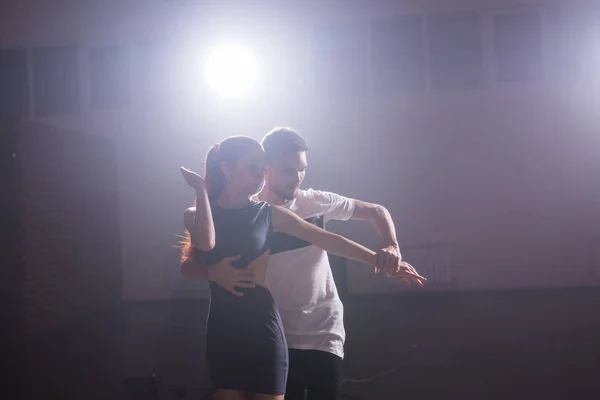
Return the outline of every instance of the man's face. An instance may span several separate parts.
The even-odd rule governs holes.
[[[274,191],[282,200],[290,200],[295,198],[304,179],[307,165],[307,157],[306,152],[299,152],[292,155],[282,156],[267,165],[265,172],[265,178],[269,185],[270,189]]]

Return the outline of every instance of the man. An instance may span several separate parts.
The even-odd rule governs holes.
[[[338,295],[326,252],[311,244],[289,236],[277,234],[273,237],[267,277],[269,287],[281,315],[289,350],[289,372],[285,398],[290,400],[303,399],[306,391],[309,399],[335,400],[340,380],[340,368],[344,353],[345,330],[343,323],[343,306]],[[362,220],[371,222],[384,242],[378,254],[387,273],[399,279],[406,285],[410,286],[409,279],[414,279],[418,284],[423,285],[411,265],[402,261],[392,219],[385,207],[341,196],[334,193],[300,189],[307,167],[308,144],[297,132],[289,128],[275,128],[262,139],[266,159],[265,184],[255,199],[288,208],[304,219],[321,227],[329,220]],[[239,281],[252,281],[252,272],[232,268],[227,259],[210,268],[198,268],[192,265],[182,265],[182,273],[190,278],[214,280],[234,294],[242,295],[235,287],[252,287],[252,284]]]

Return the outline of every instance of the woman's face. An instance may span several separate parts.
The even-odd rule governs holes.
[[[230,185],[240,192],[249,195],[257,193],[264,178],[264,170],[265,166],[264,153],[258,142],[257,145],[253,146],[243,153],[232,168],[227,168],[227,171],[224,171],[228,177],[228,185]]]

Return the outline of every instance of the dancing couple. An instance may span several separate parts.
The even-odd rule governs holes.
[[[345,331],[343,321],[343,306],[338,295],[326,252],[361,262],[387,274],[410,286],[412,280],[422,286],[425,279],[401,258],[393,221],[385,207],[318,190],[300,188],[307,169],[307,142],[295,131],[288,128],[276,128],[267,134],[260,144],[251,138],[241,136],[229,137],[211,148],[206,157],[204,177],[182,167],[181,171],[186,181],[197,192],[194,206],[183,213],[188,236],[182,250],[182,274],[189,279],[209,281],[211,299],[206,331],[206,354],[216,399],[235,400],[293,400],[308,399],[335,400],[340,380],[340,368],[344,353]],[[383,240],[382,248],[375,252],[342,236],[323,230],[328,220],[369,220]]]

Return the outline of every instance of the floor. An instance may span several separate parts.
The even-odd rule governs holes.
[[[543,399],[600,398],[600,288],[521,291],[428,293],[388,297],[353,297],[346,299],[347,354],[344,364],[344,378],[362,381],[376,375],[373,380],[365,382],[345,381],[341,389],[345,399]],[[61,331],[30,340],[27,345],[28,399],[144,399],[153,397],[127,397],[124,388],[124,378],[147,378],[154,373],[163,381],[188,391],[184,399],[200,399],[203,388],[209,387],[204,359],[204,326],[207,309],[207,302],[178,300],[171,302],[124,304],[120,309],[103,312],[67,326]],[[139,391],[148,381],[130,381],[136,383]]]

